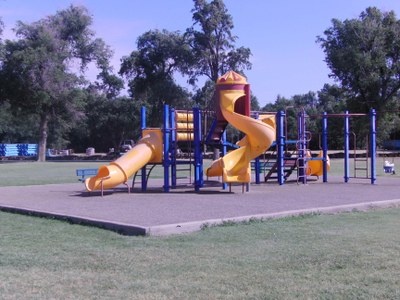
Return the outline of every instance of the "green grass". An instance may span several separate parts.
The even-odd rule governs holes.
[[[195,234],[163,238],[149,237],[126,237],[107,231],[50,220],[4,213],[0,213],[0,299],[202,299],[400,299],[400,208],[362,213],[347,213],[336,215],[313,215],[245,224],[209,228]]]
[[[93,162],[13,162],[11,163],[4,163],[0,164],[0,186],[11,186],[34,185],[61,183],[78,183],[78,178],[76,175],[76,169],[87,168],[97,168],[105,163]]]
[[[0,163],[0,186],[12,186],[35,185],[59,183],[74,183],[79,182],[75,172],[76,169],[87,168],[97,168],[102,165],[107,165],[109,162],[83,162],[46,162],[42,163],[38,162],[22,162]],[[343,176],[344,172],[343,159],[331,159],[331,169],[327,176]],[[377,176],[383,176],[400,177],[400,171],[395,175],[384,174],[383,169],[383,158],[377,158]],[[157,165],[151,173],[151,178],[163,178],[163,166]],[[179,171],[177,176],[189,176],[189,171]],[[396,157],[394,162],[396,166],[400,167],[400,158]],[[353,177],[353,160],[350,160],[350,173]],[[204,160],[204,171],[209,164],[210,164],[211,160]],[[183,166],[178,166],[178,169],[187,169],[187,165]],[[365,172],[359,171],[359,174],[364,176]],[[295,175],[291,175],[293,179]]]
[[[40,162],[33,162],[20,162],[0,163],[0,186],[14,186],[37,185],[63,183],[77,183],[79,177],[76,176],[76,169],[94,168],[98,168],[103,165],[108,165],[109,162]],[[163,167],[157,164],[151,173],[151,178],[163,178]],[[178,176],[189,176],[189,171],[183,170],[185,171],[178,171]],[[188,169],[187,165],[178,166],[178,169]],[[211,162],[207,160],[205,162],[205,166]]]

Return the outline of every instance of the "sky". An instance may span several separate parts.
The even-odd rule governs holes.
[[[260,104],[273,103],[278,95],[287,98],[312,91],[316,92],[322,88],[325,83],[335,83],[329,76],[330,71],[325,62],[323,50],[316,42],[317,36],[323,36],[323,32],[332,25],[331,20],[335,18],[341,20],[357,18],[368,6],[375,6],[383,11],[394,11],[400,19],[400,0],[246,0],[225,0],[225,4],[233,19],[234,26],[233,34],[237,36],[236,47],[242,46],[250,48],[252,53],[252,69],[245,72],[253,94],[258,98]],[[66,8],[71,4],[85,6],[93,18],[93,29],[98,37],[102,38],[115,52],[112,61],[115,71],[119,70],[121,58],[130,54],[136,47],[136,39],[146,31],[156,29],[183,32],[192,25],[193,0],[0,0],[0,16],[5,24],[4,38],[14,39],[12,29],[18,20],[27,23],[33,22]],[[185,80],[177,79],[180,84],[185,86]]]

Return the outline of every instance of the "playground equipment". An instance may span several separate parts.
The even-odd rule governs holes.
[[[322,115],[317,117],[322,117],[322,156],[320,152],[320,160],[322,160],[322,168],[323,182],[327,182],[327,172],[329,168],[327,151],[328,131],[328,118],[337,117],[344,118],[344,182],[348,182],[350,178],[369,179],[373,185],[376,180],[376,112],[372,108],[369,114],[355,113],[350,113],[346,111],[342,114],[327,114],[326,112]],[[364,157],[362,158],[357,157],[356,148],[356,143],[354,138],[354,154],[354,175],[350,177],[350,136],[355,137],[355,134],[350,131],[350,117],[368,117],[370,126],[368,141],[368,146]],[[301,149],[299,156],[303,158],[303,168],[299,168],[299,175],[301,183],[306,183],[306,179],[307,175],[306,170],[307,161],[318,160],[318,158],[308,158],[306,150],[307,138],[307,133],[305,129],[305,122],[306,116],[304,112],[300,112],[298,120],[299,124],[299,141]],[[366,176],[357,176],[357,170],[362,170],[366,171]],[[365,165],[361,167],[356,164],[362,161]]]
[[[108,189],[123,183],[126,185],[129,178],[140,169],[150,162],[156,163],[162,161],[162,134],[160,129],[148,129],[143,132],[143,137],[139,141],[132,149],[109,165],[100,167],[96,176],[85,180],[85,186],[88,191]]]
[[[344,118],[344,182],[348,183],[351,178],[364,179],[369,179],[372,185],[376,180],[376,112],[372,108],[369,114],[355,113],[346,112],[341,114],[327,114],[326,112],[320,115],[310,117],[315,117],[322,118],[322,143],[320,152],[317,157],[312,157],[308,148],[308,143],[311,139],[311,135],[306,129],[306,118],[308,117],[302,109],[298,114],[298,140],[294,141],[286,140],[287,133],[286,120],[286,111],[279,111],[276,115],[277,133],[276,142],[276,152],[277,162],[266,176],[265,179],[270,178],[272,171],[277,173],[278,184],[282,185],[293,170],[293,160],[295,161],[297,172],[297,182],[307,183],[307,176],[323,176],[323,183],[328,181],[327,173],[330,167],[328,152],[328,118]],[[355,134],[350,131],[350,117],[368,117],[370,128],[368,136],[368,146],[364,153],[364,157],[358,157],[356,150],[356,141],[353,142],[354,175],[350,176],[350,136]],[[296,147],[295,156],[287,155],[286,146],[295,142]],[[361,176],[356,172],[362,170],[366,172],[365,176]],[[259,161],[256,159],[256,169],[259,168]],[[256,176],[256,183],[260,182]]]
[[[163,128],[148,128],[146,125],[146,108],[142,106],[141,115],[141,119],[142,137],[134,147],[122,156],[108,165],[100,167],[96,176],[85,179],[85,186],[88,191],[101,190],[109,189],[122,184],[126,185],[130,192],[128,181],[131,176],[140,172],[143,192],[147,189],[147,183],[149,175],[155,165],[162,165],[164,169],[164,183],[163,188],[165,192],[169,191],[170,187],[176,187],[177,174],[177,165],[182,163],[194,165],[195,181],[195,189],[198,190],[203,184],[203,169],[202,154],[200,148],[200,129],[201,119],[200,112],[196,107],[192,112],[186,111],[177,111],[170,109],[168,105],[164,105],[163,117]],[[176,159],[177,153],[177,143],[181,141],[189,141],[193,143],[194,155],[194,159],[187,162],[181,162]],[[147,165],[151,165],[150,170],[147,169]]]
[[[307,153],[306,157],[308,161],[308,165],[306,171],[307,176],[318,176],[318,177],[323,175],[323,151],[320,151],[318,155],[314,158],[312,157],[311,152],[307,152]],[[329,172],[330,166],[330,160],[328,155],[327,158],[327,166]]]
[[[208,177],[218,176],[222,176],[224,183],[249,183],[251,180],[250,162],[267,150],[275,139],[275,127],[274,120],[269,116],[261,120],[255,119],[248,116],[250,109],[245,109],[243,114],[238,112],[240,107],[249,107],[249,99],[247,84],[245,78],[231,71],[220,77],[217,83],[217,99],[219,99],[219,108],[223,118],[235,127],[246,134],[244,138],[236,144],[241,148],[231,151],[226,155],[214,161],[211,166],[207,169],[206,173]]]
[[[214,99],[217,105],[214,119],[207,135],[202,133],[202,115],[208,116],[197,108],[190,111],[185,111],[170,109],[168,105],[164,105],[162,128],[147,128],[146,123],[146,108],[142,107],[141,118],[142,138],[131,150],[107,166],[100,167],[98,172],[95,176],[84,180],[87,191],[108,189],[124,183],[131,190],[127,182],[134,173],[133,186],[136,176],[141,177],[142,191],[146,191],[148,178],[155,165],[161,165],[164,169],[164,193],[177,186],[177,174],[179,165],[188,165],[191,174],[193,165],[194,185],[195,191],[199,191],[204,184],[203,175],[203,154],[202,147],[206,144],[221,147],[223,156],[213,162],[206,172],[208,177],[221,176],[224,188],[227,184],[236,183],[249,184],[251,180],[251,165],[255,166],[255,183],[260,184],[260,157],[273,145],[276,149],[276,162],[272,168],[277,174],[278,183],[282,185],[293,170],[297,167],[297,182],[306,183],[308,176],[323,176],[323,182],[327,182],[327,173],[329,169],[329,161],[327,144],[328,136],[328,117],[344,117],[345,123],[345,173],[344,178],[347,183],[349,179],[349,117],[367,114],[331,114],[323,113],[322,118],[322,148],[316,157],[312,156],[308,144],[311,135],[306,129],[306,115],[303,109],[298,115],[298,136],[296,141],[286,141],[287,130],[286,125],[286,114],[283,110],[276,113],[257,113],[256,117],[251,116],[250,107],[250,88],[245,78],[237,73],[230,71],[218,79]],[[376,181],[375,164],[376,147],[375,142],[375,111],[371,110],[370,117],[370,127],[369,148],[371,176],[365,176],[371,179],[371,185]],[[235,145],[229,145],[237,149],[227,152],[226,127],[228,122],[246,135]],[[190,152],[187,160],[178,160],[179,146],[183,141],[189,143]],[[296,144],[296,155],[292,157],[287,155],[285,148],[289,143]]]

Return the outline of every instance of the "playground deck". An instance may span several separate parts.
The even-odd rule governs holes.
[[[150,180],[149,192],[143,193],[135,191],[129,195],[124,187],[105,192],[105,196],[101,197],[99,192],[85,193],[83,184],[54,184],[50,185],[0,188],[0,210],[21,213],[58,218],[74,223],[91,225],[117,231],[129,235],[160,235],[184,233],[198,230],[205,224],[211,225],[229,221],[244,221],[253,218],[273,218],[317,212],[330,213],[357,209],[362,210],[374,207],[391,207],[400,205],[400,195],[399,178],[379,177],[376,185],[371,185],[369,181],[353,179],[345,185],[342,178],[330,178],[330,183],[310,182],[305,185],[293,183],[288,183],[282,186],[271,184],[250,185],[250,192],[242,193],[242,186],[232,186],[232,193],[222,190],[217,182],[208,182],[209,186],[196,193],[191,187],[183,186],[169,193],[163,193],[160,188],[162,184],[161,180]]]

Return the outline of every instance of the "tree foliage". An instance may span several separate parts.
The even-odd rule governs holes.
[[[0,40],[1,42],[1,37],[3,32],[4,26],[4,24],[1,17],[0,18]]]
[[[186,30],[185,36],[187,37],[194,56],[194,63],[189,74],[191,83],[194,83],[200,75],[208,77],[211,81],[216,82],[219,76],[225,73],[229,70],[234,70],[243,74],[243,70],[252,68],[249,60],[251,53],[250,49],[243,47],[235,48],[235,44],[237,37],[233,35],[232,30],[234,27],[232,18],[222,0],[215,0],[208,2],[205,0],[194,0],[194,7],[192,11],[194,24]]]
[[[156,122],[159,123],[163,104],[169,104],[181,108],[190,108],[192,104],[190,100],[190,95],[188,91],[178,85],[173,77],[177,73],[185,73],[190,62],[191,57],[190,50],[183,36],[178,32],[170,32],[166,30],[150,30],[139,37],[137,41],[137,50],[131,52],[129,56],[123,58],[120,71],[121,75],[128,79],[128,83],[130,95],[137,101],[140,100],[146,102],[150,107],[150,111]]]
[[[332,19],[332,26],[325,31],[323,36],[318,37],[318,41],[321,45],[326,55],[326,61],[332,72],[331,76],[341,83],[342,87],[346,89],[349,97],[347,103],[349,111],[367,113],[371,108],[375,108],[380,116],[378,123],[382,137],[386,137],[391,129],[385,117],[391,118],[389,111],[399,109],[400,71],[400,22],[393,11],[383,12],[374,7],[370,7],[360,14],[359,18],[342,21],[336,19]],[[366,133],[368,129],[361,120],[357,126]]]
[[[109,99],[103,94],[98,94],[91,92],[88,96],[85,108],[85,116],[83,120],[72,129],[69,135],[70,143],[74,145],[76,150],[84,152],[87,147],[94,147],[97,152],[107,152],[111,148],[118,149],[121,142],[125,139],[137,140],[140,135],[140,102],[136,102],[127,97],[120,97]]]
[[[39,141],[39,160],[45,160],[45,153],[49,128],[49,124],[56,120],[60,123],[69,124],[61,120],[79,118],[82,105],[75,89],[83,84],[82,78],[76,75],[76,70],[71,69],[71,65],[78,65],[82,72],[90,62],[94,60],[101,69],[108,69],[108,61],[111,53],[102,40],[94,38],[94,33],[90,28],[92,20],[85,8],[81,7],[70,6],[68,9],[62,10],[53,15],[30,24],[18,22],[15,31],[19,39],[15,41],[6,40],[5,44],[3,64],[0,75],[5,84],[5,94],[12,107],[24,108],[24,111],[37,116]]]
[[[341,82],[342,86],[348,90],[355,101],[365,111],[371,107],[377,108],[384,107],[397,95],[400,88],[400,22],[393,11],[384,14],[376,8],[369,7],[356,19],[341,21],[336,19],[332,20],[332,27],[324,31],[325,37],[318,37],[326,56],[326,61],[332,72],[331,76]]]

